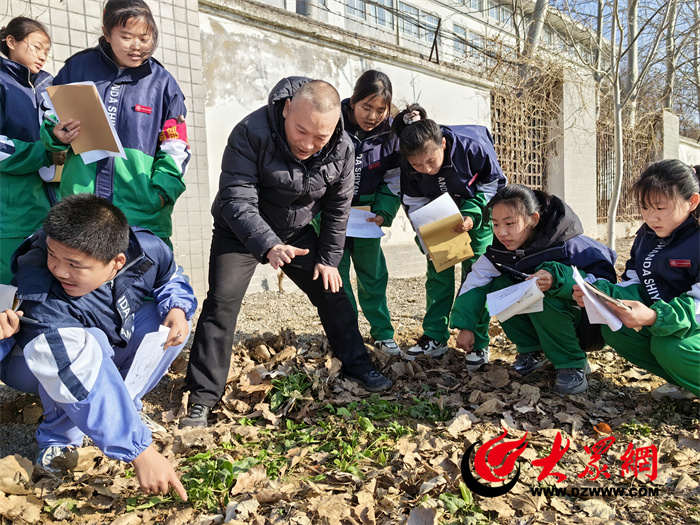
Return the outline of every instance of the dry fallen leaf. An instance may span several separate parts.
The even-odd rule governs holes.
[[[598,424],[594,426],[594,430],[599,434],[609,434],[613,433],[611,428],[607,423],[603,422],[599,422]]]
[[[0,459],[0,491],[6,494],[16,494],[14,495],[28,494],[33,492],[31,481],[34,468],[31,461],[17,454]]]
[[[406,525],[437,525],[437,508],[416,507],[410,513]]]

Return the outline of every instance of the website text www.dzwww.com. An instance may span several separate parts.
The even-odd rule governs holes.
[[[660,488],[633,487],[563,487],[550,486],[546,487],[530,487],[531,495],[536,496],[540,495],[547,496],[565,496],[577,498],[588,498],[597,496],[608,497],[628,496],[631,497],[656,497],[659,493]]]

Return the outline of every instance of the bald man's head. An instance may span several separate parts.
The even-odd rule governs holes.
[[[331,139],[340,119],[340,98],[336,89],[325,81],[315,80],[302,85],[295,93],[291,99],[286,99],[283,111],[284,127],[288,145],[294,156],[300,160],[305,160],[322,149]]]
[[[340,97],[336,89],[328,83],[322,80],[312,80],[299,87],[292,97],[291,104],[293,105],[302,100],[308,100],[315,111],[322,113],[326,113],[335,109],[340,110]]]

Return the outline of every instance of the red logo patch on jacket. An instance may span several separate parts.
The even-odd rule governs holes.
[[[381,161],[377,161],[369,165],[368,169],[370,170],[375,169],[379,167],[380,167]]]
[[[690,268],[691,266],[691,260],[685,259],[670,259],[670,267],[675,268]]]
[[[149,114],[149,116],[152,112],[152,108],[150,107],[137,104],[134,108],[136,112],[140,112],[142,113]]]

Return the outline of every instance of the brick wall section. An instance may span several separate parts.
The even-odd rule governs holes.
[[[199,9],[197,0],[146,0],[154,14],[160,33],[160,45],[154,56],[177,80],[186,98],[188,135],[192,155],[186,177],[187,189],[175,206],[173,241],[177,262],[184,267],[199,298],[203,299],[206,289],[206,280],[211,233],[210,201],[205,136],[204,93],[202,82],[202,67],[199,24]],[[38,19],[48,27],[53,41],[52,58],[44,68],[55,75],[66,59],[76,52],[95,45],[101,33],[101,19],[103,4],[101,0],[35,0],[30,3],[25,0],[7,0],[2,3],[7,6],[0,12],[0,27],[17,15]]]

